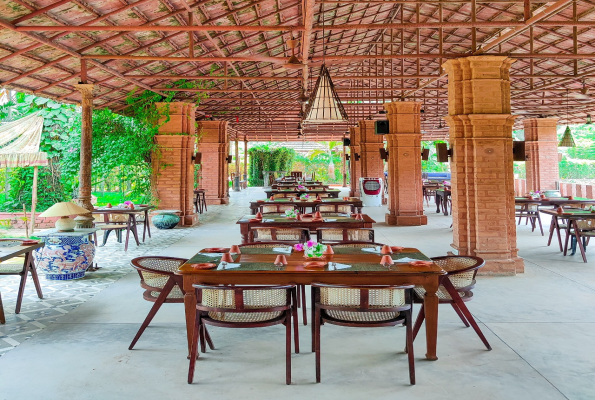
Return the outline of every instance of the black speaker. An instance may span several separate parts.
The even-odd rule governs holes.
[[[383,160],[387,161],[389,156],[389,152],[384,148],[380,148],[379,150],[380,154],[380,158]]]
[[[429,159],[429,149],[425,148],[423,148],[421,153],[421,157],[423,161],[428,161]]]
[[[350,138],[343,138],[343,146],[350,146]]]
[[[233,156],[232,155],[228,155],[227,159],[227,163],[232,163],[233,159]]]
[[[513,141],[513,161],[526,161],[526,157],[525,142],[523,141]]]
[[[388,134],[389,132],[389,121],[387,120],[378,120],[380,121],[375,121],[375,134],[381,135]]]
[[[194,164],[201,164],[202,157],[202,153],[198,152],[194,155]]]
[[[436,143],[436,147],[437,159],[438,162],[449,162],[448,157],[453,155],[452,154],[452,149],[448,149],[447,144],[445,143]]]

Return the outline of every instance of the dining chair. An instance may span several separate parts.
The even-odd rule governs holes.
[[[302,309],[302,314],[303,324],[307,326],[307,308],[306,289],[306,285],[301,284],[297,284],[297,289],[296,294],[297,298],[296,307]],[[261,248],[266,249],[281,248],[285,248],[291,250],[293,246],[287,244],[287,242],[275,241],[270,241],[266,242],[260,242],[248,243],[239,245],[240,248]]]
[[[23,256],[18,256],[0,263],[0,276],[5,275],[19,275],[20,279],[19,288],[17,294],[17,298],[15,310],[15,314],[19,314],[21,308],[28,275],[30,272],[35,287],[38,298],[42,299],[43,295],[38,276],[33,259],[32,252],[28,252]],[[0,248],[5,247],[13,247],[21,244],[25,239],[0,239]],[[4,320],[3,310],[1,318]],[[3,309],[0,303],[0,309]]]
[[[353,228],[349,229],[333,228],[317,228],[317,241],[320,243],[328,244],[357,241],[358,242],[367,242],[369,248],[369,243],[374,243],[374,230],[370,228]]]
[[[298,207],[292,204],[270,204],[266,205],[262,205],[259,207],[259,211],[264,214],[271,213],[283,213],[288,210],[293,210],[298,211]]]
[[[140,284],[145,290],[142,297],[147,301],[154,303],[143,323],[129,346],[131,351],[156,314],[164,303],[184,303],[184,292],[182,288],[180,276],[174,274],[179,267],[185,263],[188,259],[170,257],[149,256],[135,258],[131,260],[131,266],[136,269],[141,279]],[[204,333],[212,350],[214,347],[208,332]]]
[[[314,326],[313,345],[315,353],[316,375],[316,382],[321,383],[321,324],[326,323],[342,326],[353,327],[382,327],[402,325],[406,327],[406,351],[408,356],[409,370],[409,377],[411,385],[415,385],[415,371],[411,312],[412,308],[411,295],[412,285],[390,286],[368,286],[360,285],[354,286],[313,283],[312,287],[314,291]]]
[[[340,205],[336,204],[319,204],[314,206],[314,210],[322,213],[326,212],[327,213],[345,213],[350,214],[355,212],[355,208],[353,204],[344,204]]]
[[[490,345],[467,307],[465,303],[473,299],[473,294],[472,290],[475,286],[476,282],[475,278],[478,270],[485,265],[484,260],[478,257],[466,256],[444,256],[432,258],[432,261],[448,273],[440,278],[440,285],[437,294],[439,300],[439,304],[450,304],[453,308],[466,327],[472,326],[475,331],[488,350],[492,349]],[[415,302],[421,302],[422,304],[413,329],[413,339],[414,341],[425,318],[425,311],[423,303],[425,292],[424,286],[414,286]]]
[[[525,218],[525,224],[531,223],[532,229],[532,233],[536,228],[538,222],[542,236],[544,236],[543,228],[540,216],[539,209],[539,203],[525,203],[515,205],[515,215],[518,219],[518,225],[520,225],[523,218]]]
[[[587,263],[586,248],[589,243],[590,237],[595,237],[595,219],[586,218],[584,219],[576,219],[568,220],[568,225],[570,225],[570,229],[566,228],[566,234],[564,250],[564,256],[567,252],[569,238],[571,238],[571,255],[575,255],[576,251],[577,243],[579,248],[584,262]]]
[[[249,236],[250,242],[268,242],[273,241],[289,243],[303,243],[309,239],[310,235],[308,228],[294,227],[296,228],[266,227],[254,227],[250,229]]]
[[[294,321],[294,342],[295,352],[299,354],[299,343],[296,307],[296,294],[294,285],[263,286],[237,286],[195,285],[196,297],[196,317],[192,334],[188,380],[190,385],[193,381],[199,342],[203,353],[206,349],[204,332],[206,325],[229,328],[256,328],[267,327],[281,324],[285,325],[286,343],[286,385],[291,384],[291,361],[292,317]]]
[[[300,171],[292,171],[291,174],[291,176],[297,179],[302,179],[303,177],[303,173]]]
[[[567,218],[557,215],[553,215],[551,218],[548,241],[546,245],[550,247],[554,232],[556,233],[559,245],[560,252],[564,251],[562,240],[562,236],[561,231],[565,231],[567,228]]]
[[[341,248],[362,248],[381,247],[385,245],[382,243],[371,242],[363,241],[351,241],[349,242],[342,242],[334,244],[332,244],[332,248],[334,249]]]
[[[291,198],[295,197],[295,193],[276,193],[271,196],[272,199],[285,198],[291,197]]]

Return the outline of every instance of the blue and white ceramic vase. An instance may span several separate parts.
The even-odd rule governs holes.
[[[155,227],[159,229],[173,229],[180,222],[180,218],[178,215],[170,213],[160,214],[156,215],[152,218],[152,222]]]
[[[46,279],[53,280],[70,280],[82,278],[89,267],[92,266],[95,254],[95,246],[92,240],[89,239],[89,235],[81,236],[54,236],[44,237],[45,246],[34,251],[34,258],[37,269],[45,274]]]

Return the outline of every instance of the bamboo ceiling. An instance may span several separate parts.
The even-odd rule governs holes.
[[[78,1],[74,0],[0,0],[0,86],[69,102],[80,102],[80,95],[72,86],[80,81],[82,59],[86,63],[88,82],[96,84],[94,106],[123,110],[128,92],[138,88],[163,94],[175,91],[176,100],[191,101],[200,91],[209,95],[199,106],[200,114],[230,121],[233,134],[249,140],[296,140],[301,87],[312,88],[323,60],[327,64],[352,125],[363,118],[381,119],[382,102],[403,99],[423,102],[422,128],[426,139],[442,138],[449,133],[440,117],[447,114],[447,80],[440,66],[446,59],[475,54],[508,55],[516,60],[511,69],[513,113],[520,115],[517,124],[525,117],[558,116],[561,123],[566,123],[567,94],[569,98],[570,122],[581,123],[595,109],[595,69],[595,2],[560,0],[556,2],[503,0],[479,1],[285,0],[101,0]],[[328,140],[341,138],[350,124],[329,126],[310,126],[305,131],[308,140]],[[287,42],[292,37],[301,39],[295,55],[307,66],[296,70],[282,67],[292,53]],[[195,80],[209,89],[172,89],[171,83],[181,79]]]

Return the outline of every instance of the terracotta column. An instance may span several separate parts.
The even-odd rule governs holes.
[[[454,152],[451,160],[452,184],[453,246],[460,254],[480,257],[487,262],[480,272],[484,274],[511,275],[524,271],[524,262],[517,254],[516,231],[514,212],[514,187],[512,141],[512,127],[514,119],[510,112],[510,88],[509,69],[514,60],[500,56],[472,56],[449,60],[442,65],[448,74],[448,108],[449,116],[445,118],[450,126],[450,147]]]
[[[82,110],[81,140],[80,157],[79,186],[79,192],[78,197],[75,202],[80,206],[90,211],[94,208],[91,202],[91,187],[92,165],[92,139],[93,131],[92,122],[93,100],[93,93],[94,84],[75,84],[74,88],[81,92],[82,98],[81,104]],[[84,228],[93,228],[93,218],[91,213],[76,217],[77,223],[77,227]]]
[[[557,133],[557,118],[531,118],[523,120],[526,151],[526,174],[527,190],[532,191],[555,190],[559,181],[558,146]]]
[[[239,144],[239,138],[236,134],[235,147],[235,163],[236,179],[232,182],[234,191],[240,191],[240,183],[238,183],[242,180],[240,168]]]
[[[361,151],[359,143],[360,139],[360,130],[359,126],[357,127],[350,127],[350,158],[349,162],[350,178],[350,184],[351,188],[350,192],[350,196],[354,197],[358,197],[361,195],[359,185],[359,179],[361,176],[361,158]]]
[[[244,174],[243,178],[246,182],[246,188],[248,185],[248,141],[246,137],[244,139]]]
[[[155,140],[159,147],[159,151],[152,156],[154,176],[153,176],[155,196],[158,198],[158,209],[172,209],[179,210],[181,218],[180,225],[191,226],[198,222],[198,215],[194,210],[193,202],[194,192],[194,165],[193,161],[196,133],[194,119],[195,109],[193,105],[181,102],[155,104],[161,112],[169,114],[169,120],[163,115],[159,129],[159,134],[155,136]]]
[[[363,120],[358,122],[360,137],[359,143],[361,152],[361,173],[360,177],[383,177],[384,173],[384,166],[383,161],[380,157],[380,149],[384,147],[384,139],[383,135],[375,135],[375,121],[371,120]]]
[[[207,204],[229,204],[228,168],[229,142],[226,121],[202,121],[198,127],[201,132],[201,136],[198,144],[199,150],[202,154],[201,177],[201,187],[206,190],[206,198]]]
[[[388,210],[385,220],[388,225],[418,226],[427,224],[427,216],[424,215],[422,185],[421,150],[421,123],[420,116],[421,102],[393,102],[383,105],[388,112],[389,128],[390,133],[386,135],[388,148]]]

